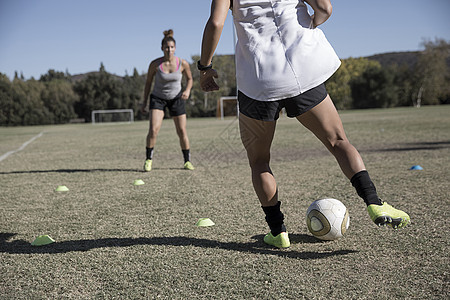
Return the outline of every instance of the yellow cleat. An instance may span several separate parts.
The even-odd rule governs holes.
[[[372,220],[376,224],[379,226],[387,225],[395,229],[404,227],[410,222],[410,218],[408,214],[400,210],[394,208],[386,202],[383,202],[382,206],[378,205],[372,204],[367,207],[368,212]]]
[[[144,167],[144,171],[147,172],[151,171],[152,167],[152,161],[151,159],[147,159],[145,162]]]
[[[195,169],[193,165],[190,161],[187,161],[184,165],[184,169],[189,170],[193,170]]]
[[[280,248],[286,248],[290,247],[290,241],[287,232],[282,232],[276,236],[274,237],[270,231],[264,238],[264,242],[267,244]]]

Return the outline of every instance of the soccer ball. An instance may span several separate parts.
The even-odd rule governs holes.
[[[307,226],[310,232],[316,237],[323,240],[336,240],[343,236],[349,226],[349,222],[350,220],[347,208],[343,203],[336,199],[328,198],[316,200],[312,203],[307,210],[306,219]]]

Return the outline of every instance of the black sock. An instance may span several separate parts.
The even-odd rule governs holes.
[[[382,205],[381,201],[378,196],[374,185],[369,176],[368,171],[364,170],[355,174],[351,179],[352,184],[355,188],[359,196],[363,199],[367,206],[371,204]]]
[[[153,153],[153,149],[155,148],[150,148],[146,147],[146,159],[148,160],[152,160]]]
[[[276,236],[282,232],[285,232],[286,230],[284,223],[284,216],[280,209],[281,202],[279,200],[276,205],[268,207],[262,207],[263,210],[266,215],[265,219],[270,229],[273,236]]]
[[[184,150],[182,149],[182,150],[183,155],[184,159],[185,164],[187,161],[190,161],[190,150],[188,149]]]

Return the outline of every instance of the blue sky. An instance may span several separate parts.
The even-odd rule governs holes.
[[[33,76],[37,79],[51,69],[68,72],[73,75],[98,70],[102,61],[107,71],[122,76],[127,72],[131,75],[135,67],[140,73],[147,71],[149,61],[161,55],[160,45],[164,30],[173,28],[177,44],[177,55],[191,62],[191,56],[199,54],[203,29],[209,15],[211,0],[205,0],[58,0],[0,0],[0,72],[12,78],[16,70],[28,79]],[[413,51],[421,49],[421,42],[425,39],[443,38],[450,42],[450,0],[382,0],[376,1],[354,0],[334,0],[332,18],[321,26],[340,58],[367,56],[386,52]],[[233,35],[230,13],[216,54],[233,54]]]

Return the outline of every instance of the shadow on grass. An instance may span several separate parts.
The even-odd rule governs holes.
[[[36,170],[20,171],[0,172],[0,174],[23,174],[42,173],[81,173],[102,172],[140,172],[140,170],[136,169],[104,169],[98,168],[96,169],[66,169],[44,170]]]
[[[300,243],[298,244],[315,243],[328,243],[329,241],[320,240],[320,239],[313,237],[315,236],[304,234],[299,234],[289,233],[289,237],[291,244],[295,244]],[[261,240],[263,237],[264,236],[261,236]]]
[[[49,173],[82,173],[105,172],[122,172],[145,173],[145,171],[140,169],[107,169],[97,168],[95,169],[66,169],[44,170],[36,170],[20,171],[0,172],[0,175],[14,174],[18,174]],[[181,167],[179,168],[160,168],[156,167],[158,168],[153,168],[153,170],[183,170],[185,169]]]
[[[83,173],[104,172],[134,172],[132,173],[140,172],[144,173],[144,171],[139,169],[104,169],[98,168],[96,169],[67,169],[45,170],[38,170],[20,171],[0,172],[0,175],[13,174],[22,174],[43,173]],[[154,168],[154,170],[160,169],[161,170],[183,170],[183,168]]]
[[[0,253],[19,254],[55,254],[71,252],[80,252],[87,251],[98,248],[119,247],[126,247],[138,245],[179,246],[191,246],[205,248],[215,248],[234,251],[262,254],[277,255],[290,258],[303,259],[317,259],[326,258],[332,256],[345,255],[358,252],[354,250],[344,250],[321,252],[299,252],[288,249],[282,249],[271,248],[262,242],[263,235],[253,236],[254,242],[245,243],[231,242],[222,242],[213,240],[179,236],[172,237],[132,238],[112,238],[94,239],[63,241],[39,247],[31,246],[30,242],[22,240],[17,240],[10,242],[6,241],[16,235],[15,233],[0,233]],[[322,242],[310,236],[293,234],[292,239],[293,243],[313,243]]]
[[[411,151],[434,150],[438,150],[448,148],[450,148],[450,141],[440,141],[436,142],[427,142],[407,143],[401,144],[397,147],[386,148],[376,149],[361,150],[361,152],[398,152]]]

